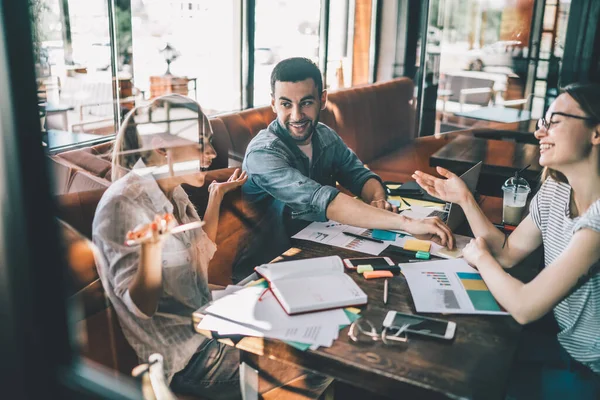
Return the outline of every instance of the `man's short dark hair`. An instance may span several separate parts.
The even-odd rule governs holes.
[[[284,82],[298,82],[310,78],[312,78],[320,95],[323,90],[323,83],[321,73],[319,69],[315,63],[309,59],[301,57],[295,57],[280,61],[273,70],[271,76],[271,93],[274,94],[275,90],[275,84],[277,81]]]

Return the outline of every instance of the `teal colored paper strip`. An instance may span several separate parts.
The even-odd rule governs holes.
[[[479,273],[461,272],[457,272],[457,277],[458,275],[459,279],[467,279],[478,280],[482,280],[482,278],[480,274]]]
[[[391,241],[395,241],[397,233],[393,232],[392,232],[384,230],[374,229],[372,233],[372,237],[375,239],[382,240]]]
[[[472,290],[467,290],[467,293],[475,309],[481,311],[502,311],[490,291]]]

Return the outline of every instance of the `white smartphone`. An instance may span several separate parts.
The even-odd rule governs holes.
[[[362,257],[358,258],[348,258],[343,260],[344,263],[347,269],[356,270],[358,266],[363,265],[371,265],[375,269],[384,267],[395,266],[394,262],[388,257]]]
[[[389,311],[384,319],[383,326],[386,328],[391,328],[395,327],[399,328],[407,324],[411,325],[406,330],[406,332],[449,340],[453,338],[456,330],[456,323],[452,321],[448,321],[408,314],[393,311]]]

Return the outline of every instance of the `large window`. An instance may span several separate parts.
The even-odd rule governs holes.
[[[321,5],[321,0],[256,0],[255,21],[255,55],[254,78],[254,106],[270,104],[270,75],[274,66],[281,60],[291,57],[305,57],[319,63],[319,48],[320,38],[319,34]]]
[[[462,129],[476,122],[468,115],[481,107],[517,108],[525,112],[513,118],[513,112],[506,112],[505,120],[539,118],[552,99],[556,96],[559,85],[559,71],[564,43],[570,0],[550,0],[539,2],[528,0],[513,1],[503,0],[468,1],[432,0],[429,5],[424,72],[421,76],[423,113],[421,121],[421,134],[429,134]]]
[[[240,0],[181,0],[177,1],[153,0],[131,0],[132,11],[133,73],[135,86],[145,93],[145,98],[149,99],[171,91],[187,95],[199,101],[208,115],[241,108],[240,73]],[[167,64],[165,60],[170,57],[174,58],[167,74]]]

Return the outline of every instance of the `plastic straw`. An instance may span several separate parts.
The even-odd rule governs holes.
[[[531,163],[523,168],[515,172],[515,176],[514,195],[514,200],[512,201],[516,202],[516,200],[518,189],[518,183],[519,175],[531,166]]]

